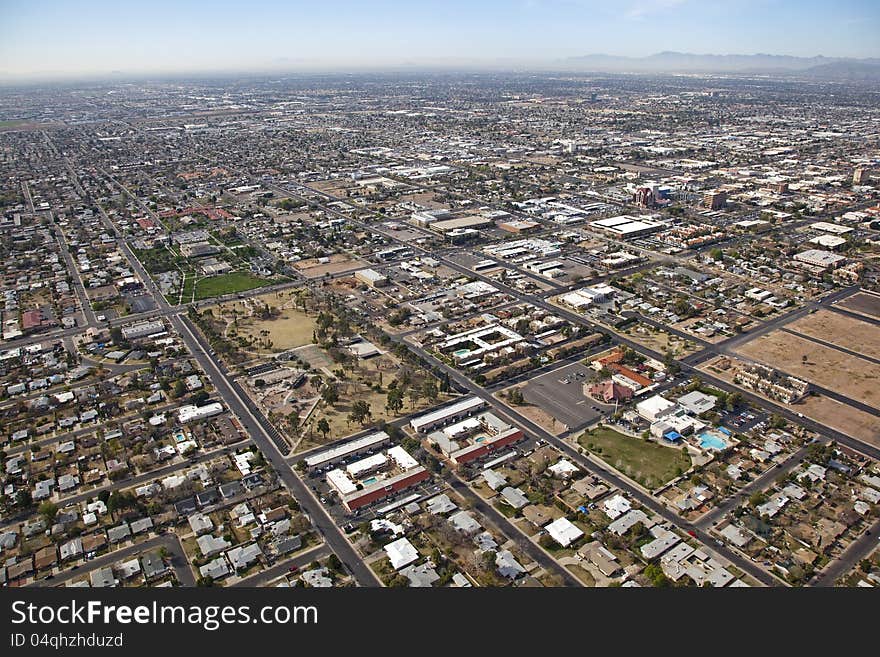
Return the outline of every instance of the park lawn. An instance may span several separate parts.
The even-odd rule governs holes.
[[[673,447],[667,447],[654,442],[628,436],[607,427],[601,427],[585,432],[579,439],[580,445],[598,456],[612,467],[649,488],[655,488],[679,475],[679,469],[683,472],[690,468],[692,462],[686,451]]]
[[[197,283],[195,293],[195,300],[201,300],[227,294],[242,292],[271,284],[270,280],[260,278],[245,272],[232,272],[203,279]]]

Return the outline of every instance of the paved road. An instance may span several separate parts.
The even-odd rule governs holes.
[[[136,476],[123,479],[86,490],[79,493],[63,497],[50,499],[61,508],[71,504],[77,504],[94,498],[102,491],[112,491],[129,488],[157,480],[165,476],[180,472],[202,462],[215,458],[226,450],[240,448],[249,444],[250,440],[245,440],[199,454],[195,457],[182,461],[176,461],[168,465]],[[0,530],[16,524],[33,516],[32,512],[29,512],[6,518],[0,525]]]
[[[797,450],[781,463],[772,467],[740,489],[736,494],[730,496],[699,518],[694,524],[704,529],[708,529],[720,518],[739,505],[753,493],[764,490],[779,478],[785,476],[800,465],[807,453],[807,448],[803,447]]]
[[[772,586],[779,584],[774,577],[725,545],[718,545],[712,537],[703,529],[683,520],[676,514],[640,489],[632,485],[624,478],[594,464],[569,444],[558,438],[474,384],[457,370],[448,366],[418,346],[409,344],[410,348],[422,358],[449,374],[451,379],[494,408],[495,412],[514,424],[553,445],[561,452],[586,471],[596,475],[627,493],[641,504],[685,532],[693,532],[698,540],[765,585]]]
[[[275,430],[249,398],[242,396],[233,388],[234,384],[206,352],[208,345],[200,333],[193,329],[189,320],[180,316],[172,316],[172,324],[211,381],[220,396],[238,417],[249,434],[278,474],[282,481],[310,518],[315,527],[361,586],[379,586],[380,582],[372,571],[366,566],[324,508],[305,484],[287,463],[283,454],[272,439],[270,433]]]
[[[467,483],[462,480],[446,467],[444,478],[450,487],[463,497],[472,501],[474,509],[483,516],[488,518],[509,538],[524,552],[547,572],[561,576],[566,586],[573,587],[581,587],[585,585],[568,570],[551,557],[516,528],[508,518],[489,503],[471,490]]]
[[[40,587],[59,586],[72,579],[80,578],[97,569],[125,560],[153,549],[158,549],[165,547],[169,554],[169,562],[182,586],[193,587],[197,584],[181,544],[176,534],[166,533],[108,553],[85,562],[74,570],[69,568],[61,573],[54,575],[52,579],[43,578],[35,581],[30,585]]]
[[[880,518],[872,524],[871,528],[852,543],[839,558],[833,561],[810,582],[809,586],[822,587],[832,587],[840,577],[852,570],[860,561],[868,557],[880,544],[878,540],[880,532]]]
[[[263,571],[239,580],[232,585],[234,587],[259,587],[264,586],[273,580],[289,572],[290,567],[295,565],[298,569],[302,569],[313,561],[322,559],[330,554],[330,550],[324,543],[292,557],[283,559],[276,564]]]

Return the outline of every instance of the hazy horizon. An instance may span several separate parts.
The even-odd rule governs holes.
[[[0,79],[22,81],[31,79],[154,75],[369,71],[373,70],[553,68],[572,58],[593,54],[641,57],[664,51],[704,54],[759,54],[861,58],[880,57],[880,3],[864,0],[843,0],[833,5],[815,0],[623,0],[617,4],[592,0],[503,0],[400,3],[383,0],[367,4],[345,0],[318,4],[257,0],[246,5],[225,0],[213,3],[160,1],[126,4],[98,0],[76,7],[54,0],[8,0],[0,3]]]

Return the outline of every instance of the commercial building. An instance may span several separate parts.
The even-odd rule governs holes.
[[[430,229],[441,233],[448,233],[455,230],[474,229],[486,227],[495,225],[493,220],[481,215],[471,215],[462,217],[431,222]]]
[[[395,446],[382,453],[376,454],[347,465],[344,469],[337,468],[330,471],[326,477],[328,484],[338,493],[345,508],[352,511],[400,492],[429,478],[429,472],[400,446]]]
[[[209,417],[222,413],[224,409],[221,403],[217,402],[213,402],[204,406],[187,405],[181,406],[178,410],[178,421],[182,424]]]
[[[648,421],[653,423],[674,411],[676,404],[659,395],[655,395],[637,404],[636,408],[639,415]]]
[[[846,261],[844,256],[827,251],[816,249],[809,249],[794,255],[793,259],[797,262],[802,263],[810,267],[820,270],[827,270],[839,266],[841,262]]]
[[[380,287],[388,284],[388,277],[372,269],[368,268],[355,272],[354,277],[358,280],[372,287]]]
[[[509,220],[498,223],[498,228],[507,232],[518,234],[533,232],[539,229],[541,225],[537,222],[529,220]]]
[[[503,447],[523,439],[523,432],[519,429],[511,426],[493,414],[486,412],[460,421],[430,434],[426,440],[438,449],[452,462],[458,464],[469,462],[490,454]]]
[[[705,207],[711,210],[719,210],[725,207],[727,200],[727,193],[722,190],[715,190],[704,193],[703,202]]]
[[[717,398],[711,395],[704,394],[699,391],[694,391],[684,395],[677,400],[678,405],[694,415],[698,415],[713,410],[717,402]]]
[[[461,418],[466,417],[483,408],[487,404],[477,397],[468,397],[450,405],[412,419],[409,424],[415,432],[423,434],[437,427]]]
[[[130,325],[122,328],[121,332],[124,339],[131,340],[146,337],[165,332],[165,324],[160,320],[154,320]]]
[[[589,225],[594,228],[600,230],[620,239],[628,239],[637,237],[656,232],[663,228],[663,224],[651,220],[658,216],[656,215],[649,215],[645,217],[639,217],[627,215],[621,215],[591,222]]]

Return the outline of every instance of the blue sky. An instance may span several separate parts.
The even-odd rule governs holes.
[[[880,57],[880,0],[447,0],[443,1],[327,0],[320,2],[268,0],[199,2],[183,0],[93,0],[0,0],[0,75],[87,74],[115,71],[138,72],[292,69],[354,69],[420,65],[473,65],[492,66],[543,64],[573,56],[596,53],[641,56],[665,50],[702,53],[757,53],[867,57]]]

